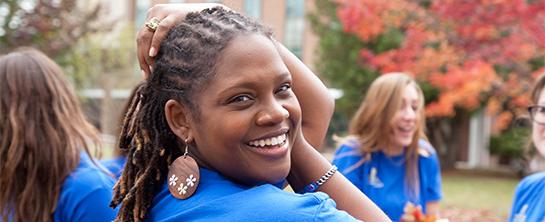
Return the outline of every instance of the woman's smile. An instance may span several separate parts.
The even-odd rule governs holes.
[[[288,134],[288,130],[286,129],[280,134],[276,133],[276,136],[266,136],[259,139],[253,140],[247,143],[250,148],[250,150],[264,156],[272,158],[281,158],[288,154],[289,149]]]

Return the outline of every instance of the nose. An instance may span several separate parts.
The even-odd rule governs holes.
[[[402,116],[404,120],[411,120],[416,119],[417,114],[415,110],[410,106],[406,106],[403,110],[402,112]]]
[[[273,100],[265,105],[259,112],[257,115],[256,123],[263,126],[272,125],[278,124],[289,118],[289,113],[287,109],[278,101],[277,100]]]

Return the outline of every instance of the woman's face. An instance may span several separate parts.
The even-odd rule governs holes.
[[[392,146],[401,148],[409,145],[412,143],[418,124],[419,102],[420,102],[418,93],[414,85],[410,84],[405,87],[402,96],[402,100],[400,108],[396,112],[392,121],[393,137]]]
[[[545,125],[537,123],[534,120],[532,123],[532,139],[534,144],[541,155],[545,157]],[[541,90],[538,101],[537,105],[544,106],[545,106],[545,90]]]
[[[292,81],[291,76],[271,40],[261,35],[236,36],[223,51],[216,69],[216,74],[206,88],[195,97],[199,106],[200,118],[192,124],[194,140],[201,156],[201,160],[221,173],[238,181],[248,184],[257,184],[265,182],[274,183],[278,182],[286,177],[290,168],[290,154],[297,130],[300,130],[301,112],[299,104],[292,89]]]

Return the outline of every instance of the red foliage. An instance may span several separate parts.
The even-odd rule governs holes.
[[[402,71],[415,74],[417,79],[428,82],[440,91],[438,100],[429,104],[426,111],[428,116],[452,116],[456,107],[469,111],[492,103],[496,108],[488,108],[489,113],[498,114],[508,107],[514,110],[530,103],[525,94],[532,79],[532,68],[529,61],[544,55],[545,41],[545,1],[536,1],[529,3],[525,0],[476,0],[472,1],[444,0],[432,1],[431,5],[423,6],[419,0],[339,0],[338,16],[346,32],[353,33],[364,41],[369,42],[377,38],[387,30],[394,28],[405,32],[404,40],[398,48],[377,54],[368,49],[361,49],[360,53],[367,65],[383,73],[394,71]],[[495,67],[502,67],[502,73],[497,73]],[[507,115],[501,114],[505,120]]]

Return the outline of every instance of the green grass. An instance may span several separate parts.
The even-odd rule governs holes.
[[[488,173],[484,173],[475,171],[467,172],[455,171],[457,172],[445,172],[442,177],[443,181],[443,189],[444,197],[442,203],[445,206],[452,206],[467,209],[483,209],[495,213],[504,218],[508,215],[511,207],[514,190],[519,180],[518,178],[506,176],[492,175]]]

